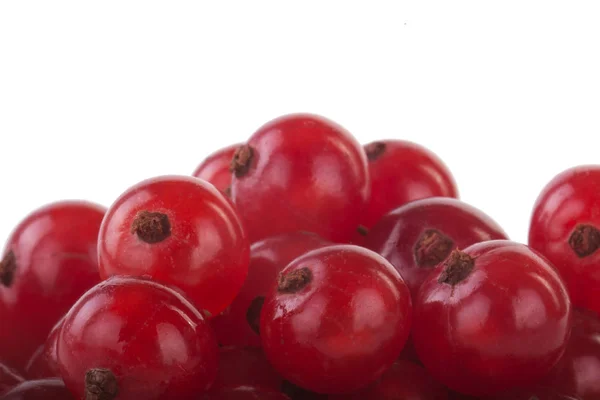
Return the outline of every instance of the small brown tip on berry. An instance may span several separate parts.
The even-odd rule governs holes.
[[[0,284],[6,287],[10,287],[13,282],[16,269],[17,268],[16,259],[14,252],[12,250],[8,252],[0,262]]]
[[[118,384],[115,375],[109,369],[97,368],[87,370],[85,377],[85,400],[111,400],[116,399],[118,392]]]
[[[223,192],[227,197],[231,197],[231,192],[232,194],[231,187],[232,186],[228,186]]]
[[[382,142],[374,142],[367,145],[366,144],[365,150],[367,157],[368,161],[374,161],[381,157],[385,152],[386,150],[386,144]]]
[[[131,234],[137,234],[138,238],[143,241],[150,244],[158,243],[168,238],[171,234],[171,225],[167,215],[159,212],[139,211],[131,226]]]
[[[447,236],[441,232],[435,229],[427,229],[421,234],[414,247],[414,256],[417,266],[428,268],[434,267],[446,259],[454,247],[454,242]]]
[[[246,313],[246,319],[251,329],[258,335],[260,335],[260,314],[265,300],[265,296],[259,296],[254,298],[251,303]]]
[[[366,227],[362,225],[359,225],[357,228],[357,233],[362,236],[367,236],[369,232],[369,229]]]
[[[311,282],[313,277],[310,269],[306,267],[300,269],[289,272],[284,274],[280,274],[278,282],[278,292],[290,294],[295,293],[301,290],[305,287]]]
[[[254,155],[254,150],[251,146],[247,145],[243,145],[238,148],[234,154],[230,167],[230,171],[238,178],[245,176],[248,172],[250,168]]]
[[[438,283],[443,283],[455,286],[469,276],[475,266],[475,260],[467,254],[458,250],[454,250],[446,260],[443,265],[443,270],[438,279]]]
[[[600,248],[600,231],[592,225],[581,224],[576,226],[576,227],[570,236],[568,242],[570,246],[579,258],[583,258],[591,255]]]

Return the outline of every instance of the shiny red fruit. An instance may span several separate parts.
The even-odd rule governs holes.
[[[281,117],[265,124],[236,153],[232,162],[234,174],[232,185],[232,198],[253,242],[282,233],[301,231],[315,232],[325,239],[337,242],[345,242],[354,235],[369,198],[369,183],[366,157],[360,145],[345,129],[333,122],[319,116],[304,114],[295,114]]]
[[[75,399],[64,385],[63,381],[57,378],[49,379],[26,381],[18,385],[1,397],[1,400],[75,400]]]
[[[409,291],[402,279],[389,263],[380,256],[366,249],[349,245],[335,245],[312,251],[291,262],[280,274],[277,284],[266,298],[261,314],[260,329],[263,346],[268,358],[283,377],[296,384],[314,392],[334,394],[351,392],[363,388],[381,376],[399,356],[410,332],[411,304]]]
[[[344,395],[333,395],[328,398],[332,400],[396,400],[400,399],[421,400],[448,400],[448,393],[447,389],[437,382],[428,374],[424,368],[408,361],[397,361],[391,368],[386,371],[380,379],[369,387],[361,391],[352,394]]]
[[[600,399],[600,320],[595,316],[578,311],[574,313],[572,333],[565,353],[558,364],[544,380],[543,384],[561,393],[569,394],[582,400],[593,400]]]
[[[214,185],[217,189],[226,194],[230,192],[230,188],[232,179],[232,172],[230,171],[231,161],[234,155],[235,151],[239,148],[241,144],[236,144],[221,149],[209,155],[197,168],[194,172],[193,176],[204,180]]]
[[[414,299],[422,283],[440,262],[444,261],[455,248],[462,249],[479,242],[500,239],[507,239],[507,236],[500,226],[488,216],[479,210],[459,200],[448,198],[430,198],[412,202],[387,214],[372,228],[367,236],[365,246],[385,257],[399,272],[408,286]]]
[[[538,388],[514,391],[503,394],[489,397],[482,400],[584,400],[574,397],[573,397],[556,392],[554,389],[547,388],[541,387],[543,388]]]
[[[566,283],[574,305],[600,313],[600,250],[600,179],[600,166],[580,166],[563,172],[554,178],[543,190],[536,202],[531,221],[529,235],[529,245],[549,259],[559,270]]]
[[[40,379],[56,377],[60,375],[57,364],[57,344],[59,333],[65,318],[61,318],[50,332],[44,344],[38,348],[26,365],[24,372],[26,377],[31,380],[36,379]]]
[[[24,379],[15,371],[5,365],[0,363],[0,395],[1,395],[9,390],[13,387],[24,381]]]
[[[283,380],[275,371],[271,365],[267,360],[261,349],[248,347],[244,348],[227,346],[219,349],[219,369],[217,377],[211,389],[218,390],[225,388],[234,388],[240,386],[253,386],[278,390],[281,388]]]
[[[371,196],[368,208],[362,220],[365,227],[371,227],[388,212],[412,201],[433,197],[445,197],[458,198],[458,191],[453,177],[445,164],[433,153],[427,149],[417,144],[400,140],[385,140],[370,143],[364,146],[368,161],[371,184]]]
[[[234,299],[246,278],[249,261],[249,244],[240,221],[227,199],[212,186],[197,178],[178,176],[163,176],[144,181],[127,190],[109,209],[100,231],[99,244],[100,276],[104,279],[116,275],[147,277],[182,290],[198,309],[211,315],[216,315],[225,309]]]
[[[221,345],[246,346],[261,346],[261,340],[258,333],[259,327],[260,312],[265,296],[275,283],[279,272],[293,260],[307,252],[328,245],[326,241],[315,234],[304,232],[294,232],[271,237],[255,243],[251,246],[249,271],[244,285],[231,305],[222,313],[212,319],[211,324],[217,335],[217,339]]]
[[[478,396],[495,394],[499,391],[534,384],[550,371],[564,353],[571,328],[571,306],[566,289],[557,272],[541,257],[524,245],[506,241],[493,241],[476,244],[462,251],[455,250],[422,284],[414,305],[415,313],[412,337],[420,359],[436,380],[458,392]]]
[[[218,349],[214,334],[199,312],[178,293],[153,281],[130,278],[113,278],[98,285],[86,293],[73,307],[66,316],[57,343],[58,366],[67,386],[77,398],[85,398],[93,393],[101,393],[106,400],[192,399],[211,386],[216,377],[218,365]]]
[[[290,398],[280,392],[262,388],[249,386],[243,386],[235,388],[229,388],[218,391],[211,391],[211,392],[199,397],[200,400],[290,400]]]
[[[37,210],[28,216],[18,225],[9,238],[3,254],[0,258],[0,331],[0,359],[15,368],[22,370],[34,351],[43,344],[52,327],[69,309],[84,292],[100,281],[97,260],[97,241],[99,228],[105,212],[104,208],[94,204],[78,201],[64,201],[51,204]]]

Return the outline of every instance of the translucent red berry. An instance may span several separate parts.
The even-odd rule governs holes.
[[[447,389],[433,379],[426,371],[423,367],[407,361],[397,361],[391,368],[387,370],[379,380],[367,388],[352,394],[342,395],[334,395],[329,397],[330,400],[395,400],[399,399],[422,400],[448,400],[448,393]]]
[[[153,281],[116,277],[101,283],[86,293],[66,315],[57,343],[58,366],[67,386],[76,398],[111,400],[170,399],[190,399],[209,388],[216,378],[218,364],[218,352],[216,340],[212,331],[199,312],[178,293]]]
[[[271,237],[255,243],[251,246],[250,264],[247,278],[241,290],[231,305],[222,313],[211,320],[211,324],[215,330],[220,345],[249,346],[262,346],[259,334],[259,324],[261,307],[267,293],[273,286],[280,271],[296,258],[311,250],[327,245],[327,242],[315,234],[304,232],[294,232]]]
[[[476,244],[462,251],[455,250],[423,283],[416,299],[412,337],[420,359],[435,379],[458,392],[475,396],[492,395],[498,392],[536,383],[548,373],[564,353],[571,328],[571,306],[565,286],[553,267],[526,246],[508,241],[493,241]]]
[[[100,231],[99,246],[100,274],[103,279],[116,275],[147,277],[182,290],[198,309],[206,311],[211,315],[216,315],[232,302],[246,278],[249,260],[249,244],[239,219],[228,200],[212,186],[199,179],[181,176],[163,176],[142,182],[126,191],[109,209]]]
[[[580,166],[563,172],[554,178],[544,189],[538,198],[532,216],[529,234],[529,245],[547,257],[559,270],[566,282],[574,305],[592,310],[600,314],[600,253],[600,191],[600,166]]]
[[[18,385],[1,397],[2,400],[76,400],[65,386],[62,380],[55,378],[49,379],[26,381]],[[84,399],[87,400],[97,400],[95,399]]]
[[[409,291],[399,275],[385,259],[370,251],[356,246],[337,245],[311,251],[290,263],[280,274],[277,284],[266,297],[261,314],[260,332],[264,348],[268,358],[283,377],[304,388],[319,393],[347,393],[365,387],[384,373],[398,357],[409,335],[411,315],[411,304]]]
[[[240,144],[236,144],[221,149],[209,155],[197,168],[194,172],[193,176],[204,180],[214,185],[217,189],[226,194],[230,193],[230,189],[232,178],[232,173],[230,170],[231,161],[235,152],[240,146]]]
[[[369,184],[366,157],[360,145],[345,129],[331,121],[315,115],[295,114],[278,118],[262,126],[236,153],[232,162],[233,177],[232,186],[232,198],[245,224],[252,242],[277,234],[298,231],[313,231],[326,239],[337,242],[344,242],[353,236],[364,212],[369,196]]]
[[[234,388],[240,386],[254,386],[264,388],[272,389],[276,391],[280,390],[283,380],[275,371],[271,365],[267,360],[262,350],[258,348],[252,348],[248,347],[244,348],[228,346],[219,349],[219,371],[216,380],[211,390],[219,390],[225,388]]]
[[[242,386],[235,388],[228,388],[216,391],[211,391],[211,392],[199,397],[200,400],[290,400],[290,398],[280,392],[268,389],[250,386]]]
[[[58,336],[64,320],[63,318],[52,328],[44,344],[42,345],[36,350],[27,364],[24,371],[25,376],[29,379],[39,379],[55,377],[59,376],[59,372],[57,364],[57,346]]]
[[[399,272],[409,287],[414,298],[421,284],[440,262],[444,261],[455,248],[462,249],[478,242],[508,238],[500,226],[488,216],[479,210],[459,200],[448,198],[429,198],[412,202],[385,215],[370,231],[366,239],[366,246],[385,257]]]
[[[28,216],[18,225],[9,238],[3,254],[0,258],[0,342],[0,359],[15,368],[22,370],[34,351],[43,344],[52,327],[69,309],[81,295],[99,281],[97,258],[97,243],[98,233],[105,209],[94,204],[76,201],[65,201],[51,204],[37,210]]]
[[[24,380],[18,373],[7,366],[1,363],[0,364],[0,396],[9,390],[13,387],[24,381]]]
[[[365,227],[371,227],[384,215],[394,209],[412,201],[432,197],[458,197],[458,191],[453,176],[443,162],[433,153],[427,149],[414,143],[400,140],[386,140],[369,143],[364,148],[367,155],[371,182],[371,196],[368,208],[362,220]]]

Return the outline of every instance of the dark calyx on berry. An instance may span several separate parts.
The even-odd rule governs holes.
[[[367,236],[369,232],[369,229],[363,225],[359,225],[357,228],[357,232],[362,236]]]
[[[260,314],[265,300],[265,296],[259,296],[254,298],[251,303],[246,313],[246,319],[250,327],[256,334],[260,334],[260,328],[259,330],[260,322]]]
[[[286,293],[290,294],[298,292],[308,285],[312,280],[312,271],[308,268],[305,267],[303,268],[286,273],[280,275],[278,282],[278,292],[282,293]]]
[[[422,267],[434,267],[446,259],[454,247],[454,242],[449,237],[437,230],[433,229],[427,229],[422,233],[414,247],[414,255],[417,266]]]
[[[454,250],[447,259],[444,264],[443,270],[438,279],[438,283],[443,283],[455,286],[469,276],[475,265],[475,260],[467,254],[458,250]]]
[[[373,142],[366,146],[365,150],[367,157],[368,161],[374,161],[381,157],[385,151],[386,149],[386,144],[382,142]]]
[[[16,258],[14,253],[11,249],[0,262],[0,283],[6,287],[10,287],[14,279],[14,275],[16,270],[17,265],[16,262]]]
[[[249,171],[254,154],[254,150],[251,146],[247,145],[242,145],[235,151],[231,164],[230,169],[238,179],[246,175]]]
[[[85,400],[112,400],[116,398],[118,394],[118,384],[115,376],[109,369],[96,368],[87,371],[85,378]]]
[[[600,231],[592,225],[580,224],[575,229],[570,236],[568,241],[570,246],[580,259],[589,256],[595,252],[600,248]]]
[[[158,243],[168,238],[171,234],[171,225],[167,215],[159,212],[139,211],[131,226],[131,233],[137,234],[138,238],[143,241],[150,244]]]

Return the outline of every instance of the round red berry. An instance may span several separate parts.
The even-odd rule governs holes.
[[[236,347],[228,346],[219,348],[219,369],[217,377],[212,387],[212,390],[219,390],[225,388],[234,388],[240,386],[253,386],[272,389],[277,391],[281,388],[283,380],[275,371],[260,348],[243,347]]]
[[[208,315],[216,315],[232,302],[246,278],[249,261],[249,244],[239,219],[228,200],[211,185],[199,179],[180,176],[163,176],[144,181],[126,191],[109,209],[100,231],[99,246],[100,276],[104,279],[116,275],[147,277],[182,290],[193,304]]]
[[[59,372],[57,364],[57,346],[58,336],[64,320],[63,317],[51,330],[44,344],[39,347],[28,362],[25,368],[25,376],[29,379],[38,379],[49,378],[59,376]]]
[[[261,312],[260,330],[263,347],[269,359],[283,377],[300,386],[318,393],[343,393],[355,391],[376,380],[399,356],[410,332],[411,302],[408,289],[400,276],[384,258],[366,249],[349,245],[335,245],[312,251],[291,262],[280,274],[277,284],[266,298]]]
[[[600,166],[580,166],[563,172],[554,178],[544,189],[536,201],[529,231],[529,245],[547,257],[559,270],[567,285],[574,305],[600,313],[600,250],[600,179]]]
[[[22,370],[34,351],[43,344],[52,327],[69,309],[83,293],[100,281],[97,260],[97,244],[98,232],[105,212],[104,208],[91,203],[76,201],[65,201],[51,204],[37,210],[28,216],[18,225],[9,238],[3,254],[0,258],[0,342],[0,359],[17,369]]]
[[[7,366],[1,363],[0,364],[0,396],[9,390],[13,387],[24,381],[24,380],[18,373]]]
[[[274,284],[279,273],[291,261],[309,251],[325,246],[329,243],[313,233],[301,232],[294,232],[270,237],[255,243],[251,246],[250,263],[247,279],[239,293],[231,305],[222,313],[211,320],[211,324],[217,335],[218,342],[222,345],[247,346],[261,346],[261,340],[259,334],[260,311],[266,295]]]
[[[508,241],[492,241],[476,244],[462,251],[455,250],[422,284],[414,305],[415,313],[412,337],[421,361],[437,380],[456,391],[476,396],[491,395],[500,391],[535,383],[550,371],[564,353],[570,332],[571,306],[566,289],[558,274],[546,261],[526,246]]]
[[[218,349],[214,334],[199,312],[183,297],[171,289],[152,281],[133,278],[120,278],[116,277],[101,283],[86,293],[73,307],[66,316],[57,342],[58,367],[67,386],[77,398],[94,398],[106,400],[175,399],[187,399],[209,388],[216,378],[218,363]]]
[[[459,200],[448,198],[429,198],[412,202],[385,215],[370,231],[366,240],[366,247],[384,256],[399,272],[408,286],[414,299],[422,283],[440,262],[444,261],[455,248],[464,248],[479,242],[498,239],[508,239],[500,226],[488,216],[479,210]]]
[[[231,161],[235,152],[240,146],[240,144],[235,144],[221,149],[209,155],[197,168],[194,172],[193,176],[204,180],[214,185],[217,189],[226,194],[229,194],[232,178],[232,173],[230,170]]]
[[[427,149],[417,144],[400,140],[384,140],[370,143],[364,146],[368,161],[371,184],[371,196],[367,210],[362,220],[365,227],[371,227],[384,215],[394,209],[412,201],[432,197],[447,197],[458,198],[458,191],[453,176],[443,162],[433,153]]]
[[[314,232],[326,239],[336,242],[343,242],[350,239],[358,227],[369,197],[369,184],[366,157],[360,145],[344,128],[322,117],[304,114],[295,114],[278,118],[261,127],[236,153],[232,162],[233,177],[232,186],[232,198],[245,224],[252,242],[281,233],[300,231]]]
[[[75,400],[75,399],[64,385],[63,381],[57,378],[53,378],[51,379],[35,380],[22,382],[0,398],[3,400]]]
[[[200,397],[199,400],[290,400],[290,398],[280,392],[271,389],[249,386],[241,386],[236,388],[228,388],[216,391],[212,391]]]

